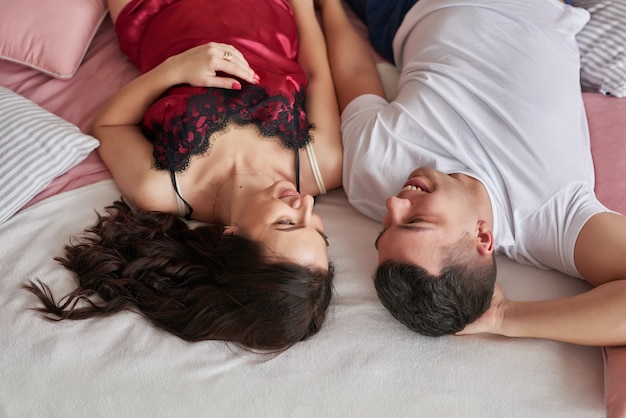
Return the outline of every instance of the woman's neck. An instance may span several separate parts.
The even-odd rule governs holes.
[[[266,189],[278,180],[272,175],[261,172],[255,172],[235,171],[217,187],[214,197],[212,215],[213,221],[221,223],[225,225],[233,225],[233,214],[238,212],[244,208],[249,197]]]
[[[233,205],[238,205],[245,195],[257,192],[280,180],[294,181],[295,156],[293,150],[287,149],[273,139],[260,138],[256,126],[232,126],[212,138],[211,151],[209,155],[193,160],[186,177],[180,177],[185,182],[183,194],[190,202],[198,219],[211,222],[229,224]]]

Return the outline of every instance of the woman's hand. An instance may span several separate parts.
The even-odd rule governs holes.
[[[179,84],[187,84],[197,87],[216,87],[239,90],[241,86],[240,79],[253,84],[258,84],[259,78],[251,68],[241,52],[231,45],[214,42],[210,42],[190,49],[184,52],[169,58],[164,62],[172,79],[172,85]]]
[[[507,302],[507,300],[499,285],[496,282],[490,306],[485,313],[473,322],[467,325],[463,330],[456,333],[456,335],[460,335],[484,333],[492,333],[499,334],[500,326],[503,320],[503,307]]]

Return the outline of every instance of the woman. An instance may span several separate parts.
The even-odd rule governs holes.
[[[81,286],[57,305],[46,286],[28,286],[47,306],[41,310],[62,319],[78,319],[130,309],[138,310],[155,324],[188,340],[220,339],[236,342],[253,349],[281,350],[319,331],[331,296],[332,269],[329,265],[322,221],[312,210],[313,196],[340,185],[342,154],[337,106],[323,38],[311,0],[220,0],[109,0],[109,9],[123,50],[143,74],[116,93],[96,114],[93,133],[101,142],[99,153],[126,199],[140,210],[133,210],[123,202],[116,202],[87,233],[83,241],[66,248],[66,258],[59,260],[77,274]],[[75,308],[75,302],[96,292],[105,302]],[[211,224],[191,229],[177,215]]]

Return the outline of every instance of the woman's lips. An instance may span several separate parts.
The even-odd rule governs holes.
[[[298,192],[294,189],[289,189],[282,191],[279,196],[279,200],[280,199],[291,196],[300,196],[300,193]]]

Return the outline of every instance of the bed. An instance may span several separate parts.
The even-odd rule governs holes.
[[[341,188],[318,198],[315,207],[324,220],[331,245],[329,251],[337,273],[327,322],[318,334],[275,357],[252,353],[219,341],[189,343],[156,329],[138,315],[130,312],[84,321],[47,322],[31,310],[37,303],[33,295],[20,288],[28,279],[39,279],[50,286],[55,295],[65,294],[76,285],[72,276],[54,261],[70,238],[95,221],[96,214],[121,194],[94,150],[97,145],[89,135],[93,112],[110,94],[138,74],[120,52],[103,0],[23,1],[18,3],[1,0],[0,5],[0,123],[0,168],[9,166],[3,159],[16,147],[10,133],[21,131],[22,154],[11,172],[1,171],[0,203],[4,214],[0,224],[0,417],[259,416],[285,417],[408,416],[439,417],[626,417],[626,348],[585,347],[535,339],[512,339],[489,335],[431,338],[414,334],[395,321],[379,303],[370,277],[377,258],[373,243],[380,226],[351,208]],[[599,93],[600,88],[586,87],[597,91],[584,93],[597,172],[597,195],[610,208],[626,214],[626,100]],[[528,300],[566,296],[587,290],[585,283],[556,272],[541,270],[499,257],[498,281],[511,299]],[[395,68],[378,57],[378,65],[389,95],[393,96]],[[28,156],[39,152],[45,156],[31,161]],[[58,40],[60,26],[66,39]]]

